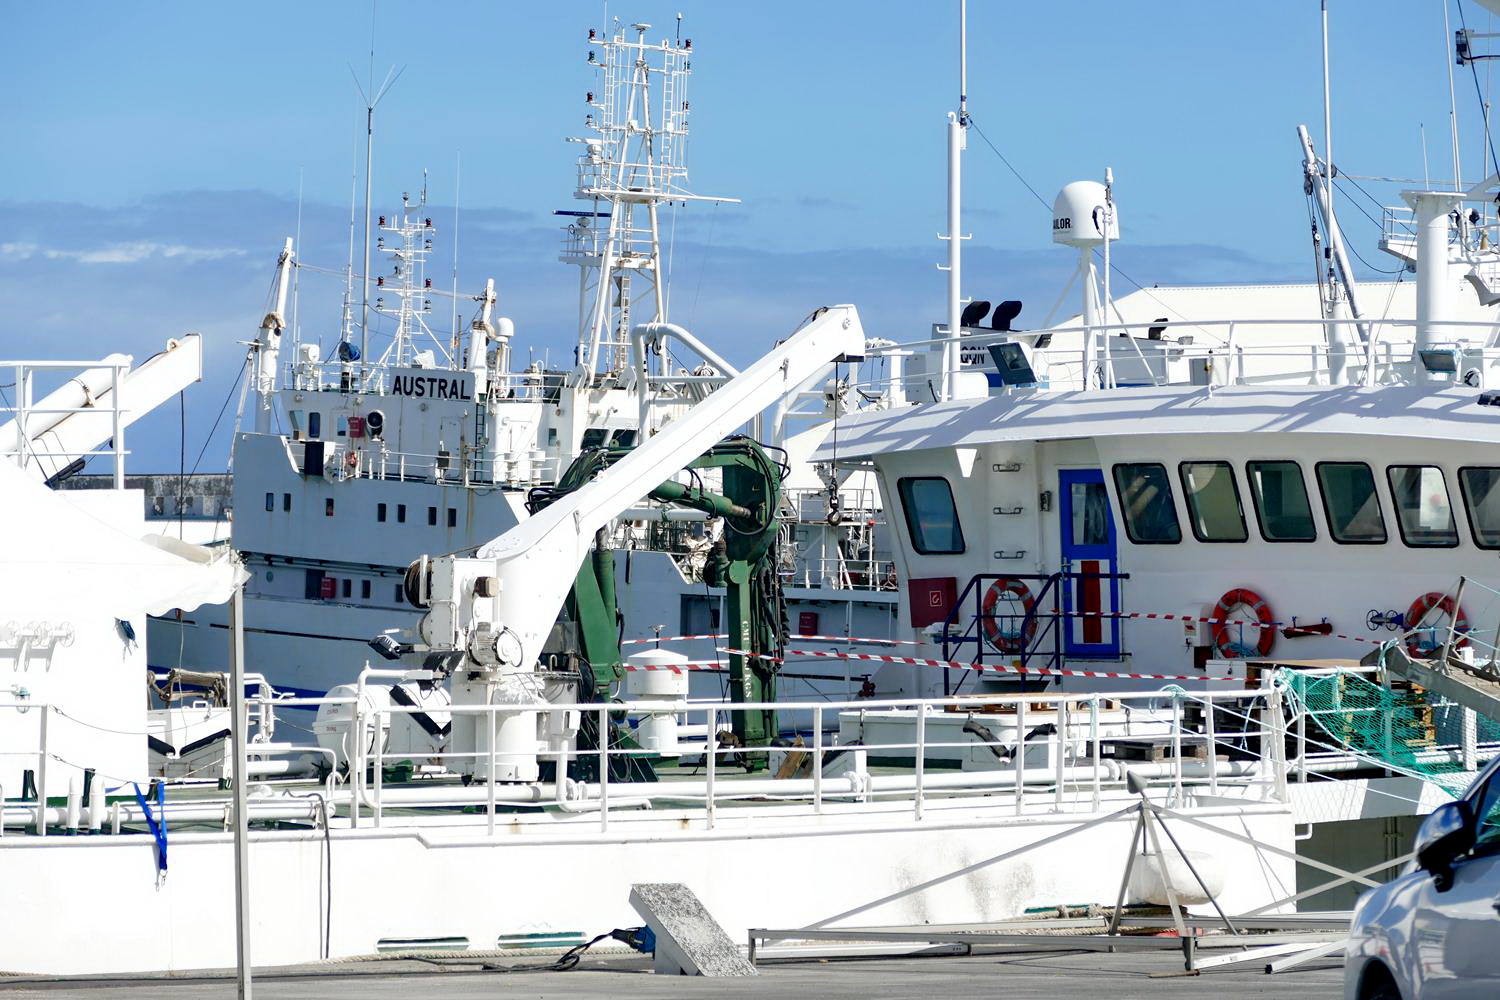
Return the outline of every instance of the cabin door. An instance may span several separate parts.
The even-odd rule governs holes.
[[[1064,469],[1059,471],[1059,505],[1062,568],[1076,574],[1108,574],[1117,572],[1117,551],[1115,526],[1101,469]],[[1062,586],[1064,653],[1071,658],[1118,658],[1121,653],[1119,607],[1119,580],[1083,576],[1072,578]]]

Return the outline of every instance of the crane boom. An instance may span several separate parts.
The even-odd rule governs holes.
[[[499,665],[512,670],[531,669],[598,530],[834,358],[860,356],[865,338],[855,306],[841,305],[820,309],[791,337],[587,485],[479,548],[475,558],[445,557],[432,562],[431,610],[423,622],[422,635],[432,649],[465,649],[475,625],[485,621],[496,636],[506,633],[512,638],[498,654]],[[481,576],[493,577],[492,582],[475,586]]]

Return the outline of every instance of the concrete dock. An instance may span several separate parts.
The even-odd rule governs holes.
[[[532,1000],[581,1000],[628,997],[632,1000],[674,1000],[704,997],[818,996],[821,1000],[863,1000],[867,997],[960,1000],[986,996],[1057,999],[1107,997],[1120,1000],[1221,1000],[1225,997],[1297,996],[1307,1000],[1342,997],[1342,961],[1337,957],[1268,976],[1262,964],[1247,964],[1181,976],[1181,957],[1170,952],[1026,952],[991,950],[966,956],[884,957],[765,961],[756,978],[715,980],[654,975],[646,958],[588,957],[573,971],[539,971],[550,959],[543,955],[490,960],[491,970],[475,959],[349,963],[264,972],[255,979],[254,996],[268,1000],[383,1000],[406,1000],[514,997]],[[0,996],[86,1000],[231,1000],[237,992],[233,978],[180,977],[76,980],[0,980]]]

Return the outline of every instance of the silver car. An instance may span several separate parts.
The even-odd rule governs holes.
[[[1500,998],[1500,758],[1496,758],[1479,775],[1461,799],[1442,804],[1423,821],[1416,838],[1416,863],[1405,874],[1362,895],[1354,909],[1345,967],[1345,1000],[1435,1000],[1439,998]]]

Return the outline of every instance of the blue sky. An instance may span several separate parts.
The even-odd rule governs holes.
[[[7,303],[4,353],[91,356],[118,349],[144,356],[186,329],[206,334],[209,372],[187,396],[189,465],[204,443],[264,307],[276,250],[295,229],[302,186],[302,258],[337,268],[346,255],[349,191],[363,119],[348,67],[367,73],[372,11],[368,3],[262,1],[253,5],[0,2],[11,43],[0,70],[7,155],[0,157],[0,293]],[[914,337],[941,314],[944,183],[943,120],[955,94],[956,2],[614,2],[608,13],[670,35],[679,9],[695,48],[691,188],[744,199],[740,206],[694,206],[680,214],[673,256],[674,317],[747,361],[819,303],[854,301],[873,334]],[[1295,125],[1306,121],[1323,142],[1317,2],[970,2],[970,104],[976,123],[1047,202],[1064,182],[1114,169],[1124,231],[1115,260],[1144,283],[1305,279],[1311,274]],[[575,146],[592,80],[586,29],[605,25],[599,3],[416,3],[382,0],[374,12],[377,80],[391,64],[405,70],[378,112],[375,210],[390,210],[427,168],[442,252],[433,273],[448,274],[456,164],[460,163],[460,286],[470,291],[492,276],[524,342],[567,355],[575,312],[575,272],[557,261],[553,209],[569,207]],[[1333,0],[1335,158],[1349,174],[1422,177],[1424,131],[1431,176],[1452,175],[1443,0]],[[1020,323],[1040,323],[1073,262],[1050,244],[1047,211],[975,134],[966,158],[967,292],[1028,301]],[[176,468],[179,429],[174,407],[134,436],[141,471]],[[1482,129],[1470,70],[1455,68],[1465,179],[1481,171]],[[299,305],[305,336],[335,325],[338,287],[308,280]],[[1350,241],[1379,268],[1373,225],[1346,211]],[[227,417],[204,453],[203,468],[221,468],[227,453]],[[1485,29],[1490,17],[1471,1],[1463,5],[1471,27]]]

